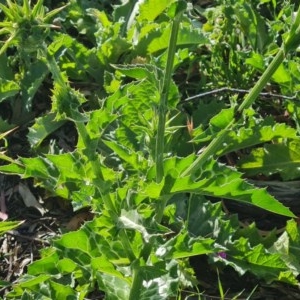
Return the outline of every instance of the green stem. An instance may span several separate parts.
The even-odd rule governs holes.
[[[130,292],[129,299],[130,300],[136,300],[140,298],[141,288],[143,281],[143,277],[141,273],[140,266],[135,266],[134,271],[133,281]]]
[[[156,164],[156,182],[160,183],[164,176],[163,162],[164,152],[165,127],[167,108],[167,103],[170,85],[172,79],[172,75],[177,39],[179,28],[181,18],[184,11],[182,9],[175,17],[172,24],[171,33],[167,57],[167,61],[165,71],[165,75],[163,81],[163,86],[159,104],[158,109],[158,128],[156,138],[155,160]],[[142,271],[140,265],[134,267],[134,272],[133,281],[129,298],[129,300],[135,300],[140,298],[140,293],[143,280]],[[146,263],[151,253],[152,249],[152,243],[148,241],[144,246],[140,254],[139,260],[137,262],[141,262]],[[156,221],[160,223],[163,216],[164,209],[167,201],[169,197],[162,197],[158,206],[157,209]]]
[[[136,259],[134,252],[133,252],[131,244],[129,240],[125,229],[121,229],[119,232],[119,237],[122,244],[125,252],[130,262],[131,263],[135,261]]]
[[[183,12],[183,11],[177,14],[172,24],[171,33],[168,50],[166,67],[165,70],[165,75],[163,81],[163,87],[160,99],[158,110],[158,126],[156,138],[156,149],[155,153],[156,169],[156,182],[159,183],[163,179],[164,173],[163,165],[164,149],[165,128],[167,108],[167,103],[170,85],[172,79],[172,75],[176,45],[179,28],[180,22]]]
[[[273,75],[283,61],[285,57],[284,49],[282,48],[281,48],[268,67],[259,80],[238,108],[238,113],[242,113],[243,110],[250,107],[257,98],[263,89],[267,84],[270,80]]]
[[[103,176],[101,169],[101,165],[97,156],[96,153],[90,157],[88,157],[91,162],[92,169],[96,179],[95,179],[94,183],[98,190],[101,195],[102,199],[110,214],[113,219],[116,220],[118,215],[117,210],[111,199],[110,195],[107,193],[103,193],[103,191],[107,190],[107,185]],[[78,132],[81,137],[86,148],[88,148],[90,144],[90,139],[87,131],[85,125],[81,122],[76,122],[75,121]]]
[[[251,106],[257,98],[263,89],[272,77],[274,73],[283,61],[285,56],[284,48],[281,48],[261,77],[250,92],[246,97],[237,110],[237,117],[243,112],[243,110]],[[213,156],[220,148],[222,144],[226,138],[228,132],[232,130],[234,125],[236,121],[234,118],[218,135],[204,150],[190,166],[183,172],[182,171],[181,177],[188,176],[203,165],[203,163]]]

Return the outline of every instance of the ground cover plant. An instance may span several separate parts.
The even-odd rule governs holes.
[[[33,206],[40,219],[53,217],[54,205],[61,211],[71,207],[77,217],[65,227],[58,223],[51,238],[32,239],[42,244],[38,257],[31,258],[14,279],[3,274],[0,282],[2,297],[8,299],[207,299],[214,296],[223,299],[271,299],[299,297],[299,253],[300,239],[297,215],[300,210],[295,198],[299,195],[299,72],[300,8],[289,1],[207,1],[70,1],[66,3],[34,1],[1,1],[0,95],[1,163],[1,258],[3,267],[13,255],[7,250],[8,236],[24,237],[30,232],[18,232],[26,220],[11,210],[13,199],[20,197],[27,207]]]

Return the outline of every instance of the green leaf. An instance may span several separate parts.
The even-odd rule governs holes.
[[[0,236],[6,233],[7,231],[12,230],[16,228],[22,224],[24,222],[16,221],[4,221],[0,222]]]
[[[57,252],[54,248],[50,248],[49,250],[43,253],[43,257],[39,260],[37,260],[31,264],[28,268],[28,274],[33,275],[46,274],[50,274],[55,275],[53,274],[58,274],[59,272],[56,265],[59,260],[59,257]]]
[[[243,237],[247,237],[249,242],[251,246],[255,246],[259,244],[263,244],[265,248],[268,248],[272,246],[277,239],[276,229],[270,231],[268,234],[264,235],[261,234],[259,229],[257,228],[255,223],[253,223],[249,225],[238,229],[235,233],[234,237],[237,238]]]
[[[263,55],[253,52],[255,53],[252,53],[250,58],[247,58],[245,62],[250,65],[261,71],[263,71],[263,70],[265,66],[264,62]]]
[[[56,155],[52,154],[48,154],[44,156],[47,158],[47,163],[48,163],[50,167],[51,165],[55,166],[55,167],[59,173],[59,177],[56,179],[59,181],[64,182],[62,183],[69,181],[73,179],[84,180],[86,176],[85,171],[85,167],[84,169],[85,162],[82,157],[75,152],[73,153],[68,153]]]
[[[149,55],[165,49],[168,47],[171,31],[171,26],[165,24],[158,28],[150,29],[146,35],[140,39],[136,48],[137,55],[145,56],[147,54]],[[181,24],[178,35],[177,42],[177,46],[197,45],[206,44],[207,40],[199,29],[189,26]]]
[[[281,254],[277,253],[274,254],[269,252],[260,244],[252,248],[249,245],[248,241],[244,238],[240,238],[234,242],[234,247],[227,245],[231,250],[227,256],[227,259],[222,260],[225,264],[230,265],[237,271],[242,275],[248,271],[252,273],[259,278],[263,278],[267,281],[270,282],[278,280],[280,277],[285,278],[290,278],[292,284],[295,279],[289,270],[289,268],[286,264],[281,258]]]
[[[129,298],[130,286],[127,281],[127,280],[108,274],[104,274],[99,272],[96,272],[96,276],[99,287],[104,291],[105,291],[106,297],[109,300],[128,300]]]
[[[153,83],[156,84],[159,82],[163,75],[163,71],[154,65],[148,64],[135,64],[133,65],[113,65],[113,67],[119,71],[121,73],[129,77],[140,80],[146,78]]]
[[[128,51],[132,45],[131,42],[127,41],[123,36],[122,27],[124,25],[123,22],[112,23],[112,25],[104,28],[103,26],[96,32],[94,33],[97,41],[97,45],[98,45],[96,54],[98,60],[102,65],[107,66],[112,63],[118,63],[120,56]]]
[[[75,271],[77,267],[77,266],[75,262],[68,258],[64,258],[60,260],[59,260],[57,264],[57,268],[61,274],[76,272]]]
[[[0,166],[0,171],[5,174],[10,174],[23,175],[25,171],[23,166],[13,161],[12,159],[1,153],[0,154],[0,159],[11,162],[10,164],[6,165]]]
[[[179,15],[180,13],[182,14],[187,9],[187,5],[186,1],[181,0],[176,2],[175,2],[171,4],[169,10],[168,8],[167,15],[172,19],[173,19]]]
[[[214,240],[209,238],[206,239],[201,237],[195,238],[189,236],[187,232],[181,232],[173,238],[169,240],[163,245],[160,246],[156,251],[156,256],[165,259],[180,259],[193,256],[211,253],[219,251],[213,247]]]
[[[273,75],[272,78],[275,82],[281,84],[290,82],[292,78],[291,77],[290,73],[288,72],[283,64],[281,64],[277,69]]]
[[[77,296],[76,298],[76,293],[71,287],[64,284],[61,284],[54,281],[50,281],[49,284],[51,294],[51,298],[54,299],[67,299],[74,300],[79,298]]]
[[[102,273],[98,275],[101,276],[104,274],[111,276],[116,277],[120,279],[129,284],[130,282],[129,278],[127,278],[119,271],[116,268],[106,257],[102,256],[101,257],[93,258],[91,261],[91,266],[94,271],[97,272]]]
[[[210,237],[214,239],[216,243],[224,245],[236,232],[237,228],[239,228],[239,222],[236,215],[229,218],[224,214],[221,202],[214,204],[207,200],[205,196],[199,195],[194,195],[186,200],[186,206],[183,212],[187,215],[185,216],[181,214],[179,216],[187,219],[188,229],[190,233],[194,236]],[[178,200],[176,203],[178,208]],[[181,201],[183,200],[181,195]],[[180,214],[180,211],[176,212]]]
[[[25,168],[24,178],[33,177],[35,177],[41,179],[52,180],[56,182],[57,179],[59,174],[55,166],[52,166],[52,168],[49,168],[49,163],[45,158],[39,157],[35,157],[33,158],[22,158],[20,159],[23,164],[24,164]]]
[[[43,283],[48,280],[48,279],[52,277],[50,275],[42,274],[41,275],[35,276],[27,276],[27,280],[19,283],[19,287],[24,288],[34,288],[38,289],[38,285]]]
[[[1,102],[7,98],[15,96],[20,90],[20,88],[18,84],[14,81],[12,81],[0,78],[0,102]]]
[[[294,220],[289,220],[288,222],[287,220],[286,231],[290,238],[290,240],[293,245],[294,246],[290,248],[292,252],[296,251],[295,254],[299,255],[300,247],[300,229],[296,221]]]
[[[256,188],[241,178],[242,174],[232,169],[213,160],[207,161],[197,173],[190,176],[180,177],[181,170],[190,166],[193,155],[183,159],[173,158],[166,160],[165,164],[168,168],[164,167],[167,175],[167,170],[171,176],[166,181],[165,188],[165,192],[169,191],[169,193],[188,192],[196,193],[243,202],[254,205],[269,211],[279,214],[291,217],[295,215],[290,210],[270,195],[268,194],[266,190]]]
[[[134,230],[135,230],[141,233],[146,243],[149,243],[150,237],[151,239],[151,234],[149,234],[147,229],[144,227],[142,218],[141,217],[136,210],[132,210],[128,211],[122,210],[121,215],[119,218],[119,222],[118,227],[123,228]]]
[[[133,152],[132,150],[128,149],[127,149],[123,146],[115,142],[109,141],[104,141],[106,140],[102,141],[111,149],[123,160],[132,167],[136,170],[141,170],[146,168],[147,166],[147,162],[142,155],[142,153]]]
[[[62,72],[66,72],[67,75],[74,80],[83,80],[85,81],[89,79],[88,75],[91,75],[96,81],[101,82],[100,74],[102,74],[99,69],[100,65],[101,65],[95,53],[94,49],[89,49],[87,48],[77,40],[66,34],[60,34],[56,36],[53,42],[49,47],[50,52],[55,55],[64,54],[60,56],[59,65]]]
[[[265,21],[260,14],[259,15],[253,7],[252,7],[251,3],[247,3],[243,2],[244,3],[238,3],[233,7],[235,15],[238,19],[241,27],[244,33],[250,41],[251,45],[254,50],[258,50],[261,52],[263,51],[265,46],[270,39],[270,37],[268,34],[266,25]]]
[[[52,97],[53,104],[52,105],[52,112],[57,113],[56,120],[64,120],[67,118],[73,121],[78,122],[84,122],[88,121],[87,115],[83,113],[79,113],[78,109],[80,105],[86,101],[85,97],[78,91],[76,91],[67,84],[58,81],[58,79],[54,81],[54,87]],[[63,80],[62,76],[58,75],[62,78]]]
[[[151,299],[155,300],[176,298],[180,282],[178,275],[180,271],[177,260],[166,261],[157,263],[153,266],[143,266],[139,268],[139,276],[141,276],[143,280],[143,287],[140,291],[136,291],[136,298],[144,300]],[[181,279],[183,279],[183,275],[181,272]]]
[[[252,150],[251,154],[242,158],[238,163],[239,170],[246,173],[247,176],[251,176],[259,174],[263,174],[267,176],[278,173],[285,181],[294,179],[300,177],[300,141],[296,140],[291,140],[284,144],[267,144],[262,148],[257,148]]]
[[[0,56],[0,63],[1,67],[0,72],[0,78],[2,78],[8,80],[13,80],[14,76],[13,70],[9,67],[9,62],[8,57],[4,54]]]
[[[91,246],[89,240],[90,237],[82,230],[79,230],[79,231],[67,233],[62,236],[59,240],[55,241],[55,245],[61,247],[63,247],[67,249],[76,249],[88,254],[91,252]]]
[[[140,22],[144,20],[150,21],[154,21],[171,3],[175,2],[175,0],[145,0],[140,6],[139,13],[139,17],[138,15],[137,20]]]
[[[0,280],[0,287],[8,287],[12,284],[11,283],[6,281]]]
[[[222,109],[220,113],[215,116],[210,120],[210,124],[213,126],[216,131],[218,131],[225,128],[232,120],[234,116],[234,109],[232,108],[228,109]]]
[[[22,93],[22,98],[24,102],[23,104],[27,111],[30,111],[32,105],[31,101],[40,87],[42,83],[49,71],[48,70],[47,66],[44,62],[40,61],[36,61],[30,65],[27,71],[22,79],[20,84]]]
[[[34,125],[29,128],[29,132],[27,136],[30,143],[33,147],[36,147],[40,145],[45,138],[46,138],[52,133],[63,125],[66,121],[62,120],[58,121],[55,120],[56,115],[54,113],[50,113],[48,114],[43,116],[39,118],[36,118],[35,121]]]
[[[298,257],[299,251],[290,251],[295,247],[293,244],[292,248],[290,244],[290,239],[288,233],[284,232],[269,250],[272,253],[281,255],[281,258],[285,263],[293,275],[296,277],[299,275],[300,271],[300,265]],[[294,277],[293,282],[290,282],[296,285],[298,284]],[[282,281],[284,281],[283,279],[282,277]]]
[[[242,149],[255,146],[255,145],[281,138],[285,139],[288,138],[295,139],[297,136],[297,130],[283,123],[277,123],[267,117],[265,120],[254,122],[257,124],[249,124],[249,126],[242,127],[238,129],[230,131],[223,144],[224,148],[219,151],[217,155],[224,155],[224,154]]]
[[[88,160],[94,160],[95,154],[99,151],[103,150],[103,145],[101,141],[101,138],[108,126],[116,120],[118,116],[109,112],[109,110],[100,109],[92,112],[88,114],[88,121],[85,126],[80,123],[75,123],[79,134],[78,136],[77,149],[79,153],[82,153],[90,159]],[[103,151],[105,152],[108,150],[106,149]]]
[[[291,11],[292,15],[291,14],[292,24],[290,29],[288,32],[287,36],[285,40],[285,48],[287,52],[296,50],[299,46],[300,28],[300,6],[294,17],[294,12],[293,10]]]
[[[2,133],[5,133],[14,128],[16,128],[16,125],[12,124],[5,120],[3,120],[0,116],[0,141],[3,137],[2,138]]]

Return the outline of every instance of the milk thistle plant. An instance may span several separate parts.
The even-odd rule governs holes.
[[[254,113],[251,108],[262,91],[290,53],[297,49],[300,38],[300,8],[295,15],[289,31],[283,37],[283,45],[277,48],[267,68],[243,100],[232,99],[230,108],[215,102],[199,104],[199,114],[209,121],[200,120],[200,126],[194,129],[190,122],[189,135],[184,124],[185,116],[179,108],[182,104],[180,92],[172,76],[186,62],[193,63],[199,53],[207,51],[215,46],[198,23],[190,18],[192,12],[187,10],[186,1],[150,1],[124,1],[114,8],[111,16],[95,8],[83,8],[81,2],[71,1],[69,5],[47,13],[39,0],[31,10],[29,1],[20,6],[10,1],[1,7],[8,20],[1,23],[2,33],[10,35],[0,50],[2,56],[12,46],[21,47],[26,34],[32,36],[24,50],[33,53],[33,43],[39,43],[41,51],[37,58],[44,67],[44,74],[53,81],[50,92],[51,110],[30,123],[28,138],[35,155],[13,159],[3,152],[0,157],[7,163],[0,166],[1,173],[19,175],[22,179],[33,178],[36,185],[54,195],[71,201],[75,209],[89,207],[93,212],[94,218],[75,231],[68,232],[51,240],[51,247],[41,250],[41,258],[33,262],[21,279],[14,283],[2,282],[9,289],[6,299],[86,299],[95,291],[109,299],[168,299],[185,295],[189,291],[195,291],[197,284],[195,273],[190,262],[190,257],[207,256],[210,262],[224,268],[229,266],[241,275],[248,272],[268,282],[282,281],[295,286],[300,272],[297,253],[299,234],[293,212],[273,197],[264,189],[260,189],[249,183],[237,169],[220,162],[225,154],[274,140],[297,139],[297,130],[285,124],[267,123],[264,119],[250,120]],[[289,249],[289,259],[284,256],[274,232],[266,240],[259,236],[255,223],[246,230],[241,229],[237,216],[230,216],[223,213],[221,203],[210,203],[210,197],[230,200],[259,208],[289,218],[285,234],[280,237]],[[83,35],[85,22],[94,22],[95,36],[88,48],[83,42],[65,33],[57,32],[47,40],[49,29],[56,27],[49,21],[64,8],[66,21]],[[78,135],[74,151],[64,151],[50,146],[47,153],[44,145],[51,133],[67,122],[71,123]],[[178,148],[182,140],[204,148],[200,151],[183,150],[180,156]],[[231,6],[224,0],[224,10],[234,8],[250,8],[242,0]],[[205,111],[209,105],[215,105],[212,116],[205,116]],[[88,92],[81,87],[89,84],[88,79],[93,81]],[[77,65],[83,66],[83,73],[76,70]],[[224,298],[223,289],[219,280],[220,291]],[[24,68],[31,68],[26,62]],[[36,91],[40,85],[35,83]]]
[[[46,13],[45,7],[43,5],[43,0],[38,0],[35,5],[31,8],[31,1],[27,0],[24,0],[22,6],[15,2],[8,0],[6,0],[7,5],[0,3],[0,7],[5,16],[5,21],[0,22],[0,35],[8,36],[0,50],[0,56],[11,46],[17,46],[20,52],[23,52],[28,55],[28,53],[37,51],[47,37],[50,29],[59,29],[59,27],[51,22],[58,13],[67,6],[64,6]]]

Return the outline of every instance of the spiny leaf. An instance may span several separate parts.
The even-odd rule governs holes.
[[[134,152],[129,149],[127,149],[123,146],[115,142],[109,141],[104,141],[106,140],[102,141],[110,148],[123,160],[132,167],[137,170],[141,170],[146,168],[144,167],[147,167],[147,163],[141,153]]]
[[[117,277],[123,280],[128,283],[131,281],[127,278],[125,278],[123,274],[117,270],[115,266],[103,255],[101,257],[97,257],[92,259],[91,264],[92,269],[96,272],[109,275],[115,277]]]
[[[54,299],[64,299],[71,298],[75,299],[78,297],[76,297],[77,292],[69,286],[66,286],[64,282],[60,283],[53,280],[49,282],[49,289],[51,292],[51,297]]]
[[[36,118],[34,125],[29,128],[29,132],[27,136],[30,143],[33,147],[39,146],[44,139],[52,133],[63,125],[66,121],[62,120],[58,121],[54,121],[56,116],[53,112],[48,114],[43,116],[39,118]]]
[[[26,107],[27,111],[31,111],[31,101],[49,71],[45,63],[41,61],[37,61],[37,62],[30,64],[30,66],[21,81],[22,98],[25,103],[26,103]]]
[[[128,211],[122,210],[121,215],[119,218],[119,223],[120,221],[119,227],[128,229],[135,230],[141,233],[146,243],[149,243],[150,237],[151,239],[151,235],[148,231],[143,224],[143,220],[136,210],[132,210]]]
[[[7,98],[15,96],[20,90],[20,88],[18,84],[14,81],[12,81],[0,78],[0,102],[1,102]]]
[[[223,260],[224,264],[230,265],[238,272],[242,275],[243,274],[248,271],[254,274],[259,278],[263,278],[269,282],[276,281],[281,277],[283,279],[287,282],[294,284],[295,282],[295,277],[289,269],[289,268],[286,264],[282,259],[280,253],[270,253],[260,244],[252,248],[249,244],[246,238],[241,238],[233,243],[235,247],[227,245],[231,250],[229,256],[228,254],[227,259]]]
[[[157,263],[152,266],[141,266],[139,274],[143,280],[143,284],[145,288],[135,291],[134,299],[138,299],[145,300],[150,299],[155,300],[176,298],[177,293],[180,282],[179,278],[174,274],[178,274],[180,272],[179,265],[176,260],[169,260]],[[182,274],[182,280],[184,275]]]
[[[216,203],[212,203],[206,199],[203,195],[194,195],[186,200],[186,206],[184,206],[184,210],[178,208],[178,213],[180,217],[187,218],[189,232],[194,236],[210,237],[214,239],[217,244],[226,245],[226,242],[236,233],[236,229],[240,226],[236,215],[229,218],[223,213],[221,202]],[[176,197],[179,198],[182,203],[183,198],[180,194]],[[177,207],[179,207],[177,200]],[[184,217],[184,213],[186,216]]]
[[[250,155],[242,158],[238,163],[239,169],[247,174],[247,176],[251,176],[259,174],[263,174],[267,176],[278,173],[282,178],[284,180],[291,180],[300,177],[300,141],[296,140],[292,140],[284,144],[267,144],[262,148],[257,148],[253,150]]]
[[[242,178],[242,173],[238,172],[233,169],[228,167],[213,160],[207,161],[203,166],[201,170],[190,176],[180,177],[180,171],[184,166],[188,167],[193,156],[192,154],[188,157],[183,159],[173,158],[165,160],[170,164],[175,166],[167,173],[167,169],[165,168],[166,173],[170,175],[166,181],[165,188],[165,192],[169,191],[169,193],[188,192],[196,193],[243,202],[254,205],[277,214],[293,217],[294,215],[289,209],[279,202],[273,197],[267,193],[266,189],[259,189],[250,184]]]
[[[105,292],[107,299],[114,300],[125,300],[129,299],[130,286],[125,278],[121,278],[106,273],[102,273],[98,271],[96,271],[97,281],[100,288]]]
[[[224,144],[224,148],[218,152],[219,155],[238,150],[253,146],[276,139],[283,138],[283,139],[290,138],[295,139],[297,136],[297,130],[283,123],[276,123],[273,121],[267,119],[253,126],[246,127],[242,127],[234,131],[229,132]]]
[[[159,51],[167,48],[168,46],[171,30],[169,25],[165,24],[159,28],[152,29],[146,36],[140,39],[136,48],[137,54],[143,56],[146,54],[152,54]],[[177,45],[181,46],[206,44],[207,40],[204,36],[200,30],[185,25],[181,25],[179,31],[177,41]]]
[[[169,240],[163,245],[162,245],[156,250],[156,255],[161,258],[184,258],[199,255],[211,253],[219,251],[213,246],[214,240],[209,238],[201,238],[203,237],[194,238],[188,235],[188,233],[179,233],[177,236]]]
[[[171,3],[176,2],[173,0],[146,0],[141,4],[140,8],[139,15],[137,18],[138,21],[142,21],[145,20],[150,21],[154,21],[156,17],[158,17]]]
[[[163,71],[157,67],[153,65],[149,64],[136,64],[132,65],[113,65],[113,67],[123,74],[132,78],[134,78],[140,80],[145,78],[152,82],[153,84],[157,84],[163,76]]]

